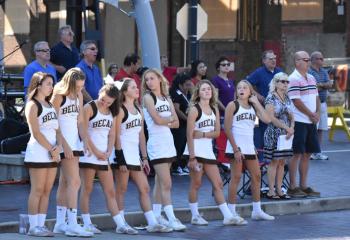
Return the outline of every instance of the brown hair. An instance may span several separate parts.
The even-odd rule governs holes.
[[[199,103],[200,99],[199,93],[200,89],[203,84],[208,84],[211,88],[212,92],[212,96],[209,102],[209,105],[213,108],[215,109],[217,107],[218,95],[217,91],[213,84],[208,80],[204,79],[204,80],[199,81],[196,85],[193,90],[192,95],[190,102],[190,106],[188,107],[191,107],[198,103]]]
[[[119,112],[120,104],[119,95],[119,91],[117,87],[113,84],[106,84],[99,90],[99,94],[105,92],[107,96],[114,99],[113,103],[109,107],[110,110],[113,117],[117,116]]]
[[[52,78],[54,81],[54,77],[50,74],[42,72],[38,72],[34,73],[31,79],[30,84],[28,90],[28,95],[27,100],[29,101],[33,99],[37,94],[38,92],[38,87],[48,78]],[[52,91],[50,95],[45,97],[45,99],[48,103],[52,95]]]

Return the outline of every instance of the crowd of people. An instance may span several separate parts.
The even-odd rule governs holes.
[[[237,188],[240,182],[243,168],[251,174],[252,209],[251,218],[255,220],[274,220],[273,216],[266,213],[261,209],[260,194],[261,173],[258,160],[268,161],[268,175],[269,191],[266,196],[271,199],[288,199],[292,197],[319,196],[320,194],[308,185],[307,178],[311,153],[323,159],[319,144],[323,131],[327,129],[326,97],[328,88],[332,86],[322,66],[323,55],[319,52],[309,53],[300,50],[294,54],[295,70],[289,76],[276,66],[276,55],[270,49],[262,54],[262,66],[239,82],[229,78],[231,63],[228,57],[219,57],[215,65],[218,74],[208,81],[207,67],[204,61],[198,60],[183,68],[169,67],[167,57],[162,55],[162,70],[142,68],[140,58],[135,54],[126,55],[121,69],[114,63],[109,68],[104,82],[99,69],[95,63],[98,52],[96,42],[89,40],[83,41],[80,47],[81,59],[76,48],[72,46],[74,34],[69,25],[59,29],[60,42],[50,50],[47,42],[38,42],[34,47],[36,60],[27,66],[24,71],[26,94],[25,114],[31,134],[25,154],[25,165],[29,168],[31,187],[28,203],[29,229],[28,234],[32,236],[52,236],[56,233],[62,233],[68,236],[90,237],[101,232],[91,221],[89,204],[95,175],[97,175],[105,195],[107,207],[116,225],[116,233],[137,234],[137,230],[130,226],[124,218],[125,210],[124,198],[130,177],[138,188],[141,208],[147,221],[147,232],[185,231],[186,227],[175,215],[171,197],[172,179],[170,169],[180,174],[190,174],[188,200],[191,213],[191,223],[195,225],[209,224],[198,212],[198,194],[204,173],[212,185],[214,198],[223,218],[223,225],[244,225],[249,223],[236,212]],[[51,232],[45,225],[49,197],[59,165],[61,170],[57,194],[57,211],[55,228]],[[230,163],[231,177],[227,202],[223,192],[223,185],[218,166],[219,160]],[[286,160],[289,160],[290,185],[287,193],[281,189]],[[155,178],[152,202],[149,196],[150,187],[146,177],[154,168]],[[77,224],[78,201],[84,226]],[[296,178],[298,168],[300,176],[299,184]],[[254,126],[259,118],[259,128]],[[262,152],[260,157],[257,150]]]

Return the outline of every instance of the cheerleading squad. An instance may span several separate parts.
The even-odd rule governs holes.
[[[130,177],[138,188],[140,204],[147,222],[147,232],[158,232],[184,231],[187,227],[175,216],[171,196],[172,181],[170,171],[171,165],[176,159],[177,154],[171,130],[179,127],[179,120],[168,91],[168,82],[158,70],[150,69],[143,74],[141,86],[141,107],[139,104],[140,92],[134,80],[128,77],[115,84],[106,84],[100,89],[98,98],[83,105],[82,89],[84,88],[85,74],[78,68],[70,68],[55,86],[53,76],[40,72],[34,74],[30,82],[25,113],[30,129],[31,137],[26,150],[25,165],[29,168],[31,187],[28,203],[29,228],[28,235],[35,236],[53,236],[60,233],[69,236],[90,237],[101,232],[90,220],[90,198],[93,188],[94,177],[97,175],[105,195],[107,207],[116,225],[116,233],[127,234],[138,234],[137,230],[128,225],[124,217],[124,198]],[[236,213],[236,194],[242,171],[243,163],[252,176],[253,210],[251,216],[253,220],[274,220],[274,218],[263,211],[260,204],[260,171],[253,140],[253,130],[256,117],[266,123],[271,123],[271,117],[258,101],[249,82],[245,80],[239,82],[236,89],[237,99],[226,106],[224,123],[228,141],[226,155],[231,159],[232,175],[227,203],[224,196],[223,187],[211,141],[220,135],[220,116],[216,89],[209,80],[200,80],[195,87],[189,104],[187,122],[187,143],[183,155],[187,157],[190,171],[190,182],[188,199],[192,216],[191,223],[195,225],[205,225],[209,223],[198,213],[198,193],[204,173],[212,184],[215,200],[222,214],[224,225],[244,225],[248,222]],[[52,232],[45,225],[49,197],[56,175],[58,166],[60,166],[60,176],[57,194],[57,208],[56,223]],[[150,169],[149,162],[155,170],[155,182],[153,192],[153,205],[149,196],[150,188],[147,178]],[[77,210],[79,200],[83,227],[77,223]],[[144,121],[147,125],[148,133],[147,143],[144,132]],[[161,214],[163,208],[166,218]]]

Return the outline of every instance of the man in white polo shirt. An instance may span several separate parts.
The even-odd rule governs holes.
[[[293,103],[293,110],[295,121],[295,132],[293,142],[293,152],[294,154],[289,164],[290,187],[288,190],[288,194],[293,197],[320,196],[320,193],[315,191],[307,185],[309,162],[311,154],[316,152],[320,152],[320,148],[317,135],[317,126],[320,116],[319,110],[320,108],[320,102],[315,78],[310,74],[308,74],[308,70],[310,63],[310,58],[308,53],[304,51],[299,51],[294,54],[295,71],[288,78],[290,82],[289,85],[288,94]],[[296,175],[298,167],[300,176],[299,187],[297,186],[296,179]]]

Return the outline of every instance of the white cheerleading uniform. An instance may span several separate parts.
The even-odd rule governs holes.
[[[107,114],[103,114],[99,111],[95,102],[91,102],[88,104],[93,105],[93,103],[96,107],[94,112],[94,106],[93,108],[94,114],[90,119],[88,125],[88,133],[91,140],[97,149],[102,152],[107,152],[108,146],[108,139],[109,133],[113,125],[113,117],[111,113]],[[99,170],[108,170],[108,160],[99,160],[92,152],[90,156],[84,156],[79,158],[79,164],[80,168],[93,168]]]
[[[82,145],[80,141],[78,129],[78,117],[80,109],[79,108],[79,98],[73,100],[66,96],[62,96],[63,100],[60,107],[60,112],[58,118],[62,134],[68,144],[73,152],[73,156],[83,156],[84,154],[82,149]],[[64,152],[61,153],[61,158],[64,158]]]
[[[252,106],[248,109],[240,106],[237,101],[236,108],[237,106],[236,112],[233,117],[232,125],[231,130],[232,134],[237,145],[240,149],[242,154],[244,154],[246,159],[256,159],[256,152],[254,144],[254,129],[255,125],[256,113]],[[229,157],[233,157],[234,151],[228,139],[226,147],[226,153]]]
[[[194,153],[196,158],[198,162],[213,164],[216,164],[216,158],[214,154],[213,149],[212,139],[210,138],[200,138],[198,139],[193,139],[194,145]],[[195,122],[195,126],[194,130],[197,131],[207,133],[215,130],[216,118],[215,112],[213,109],[210,115],[208,115],[202,111],[198,103],[194,106],[197,108],[198,112],[198,116]],[[189,155],[188,144],[186,144],[184,155]]]
[[[161,125],[157,125],[152,118],[147,109],[144,106],[143,110],[145,121],[146,122],[149,136],[147,143],[147,151],[150,159],[153,164],[168,162],[174,161],[176,156],[176,151],[172,134],[170,128],[167,126]],[[152,92],[151,95],[155,102],[155,108],[160,117],[166,118],[171,116],[170,104],[165,97],[162,100],[157,98]]]
[[[24,161],[24,165],[30,168],[38,168],[57,167],[57,162],[51,159],[49,151],[40,144],[34,137],[32,130],[30,129],[31,136],[27,146]],[[33,99],[33,100],[38,107],[38,113],[41,113],[38,117],[39,127],[40,132],[44,135],[48,142],[53,146],[57,145],[56,136],[56,131],[59,126],[56,112],[54,108],[50,105],[50,107],[46,107],[39,103],[37,100]]]
[[[142,120],[142,115],[136,107],[137,113],[135,114],[129,112],[126,107],[122,104],[122,109],[124,112],[124,117],[121,124],[120,128],[120,136],[121,148],[123,151],[127,169],[130,170],[140,171],[141,169],[140,155],[139,140],[139,135],[142,128],[143,121]],[[114,160],[112,165],[115,169],[119,167]]]

